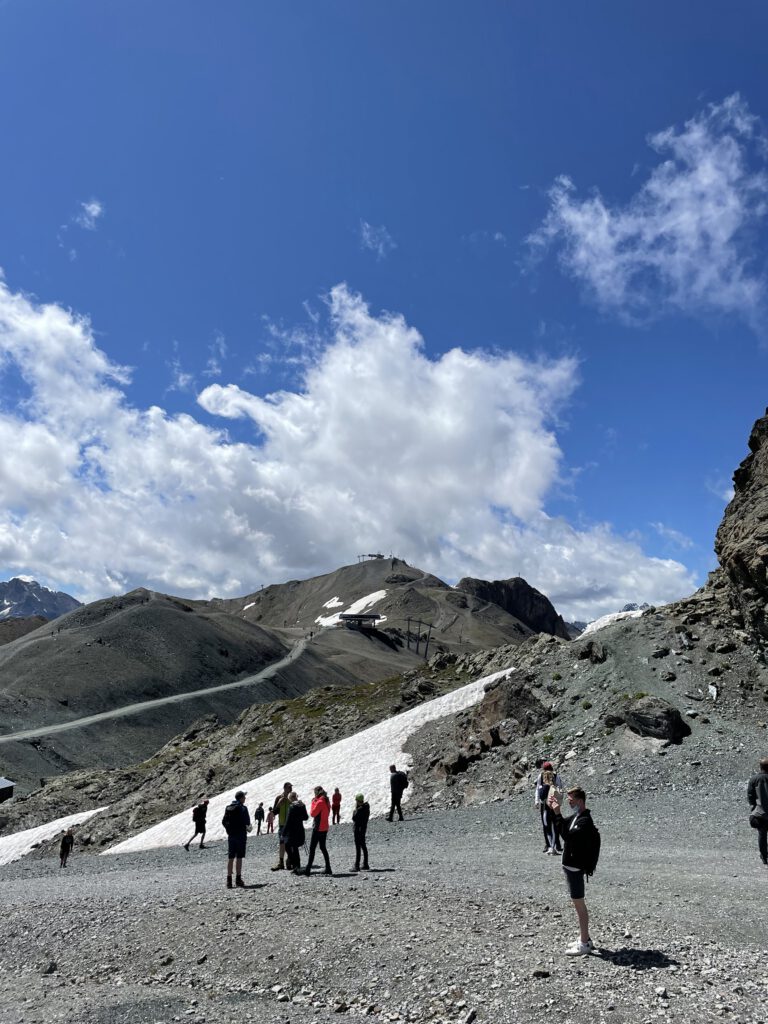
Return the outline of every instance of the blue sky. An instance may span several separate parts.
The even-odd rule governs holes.
[[[0,168],[0,264],[5,274],[5,308],[0,323],[0,576],[26,573],[87,599],[140,584],[189,595],[245,593],[263,583],[330,570],[371,546],[396,552],[446,578],[524,574],[571,616],[590,617],[632,600],[666,600],[692,589],[714,565],[711,542],[752,423],[766,408],[765,126],[768,101],[762,49],[768,15],[760,2],[649,4],[379,3],[123,2],[12,0],[0,5],[0,87],[4,96],[4,159]]]

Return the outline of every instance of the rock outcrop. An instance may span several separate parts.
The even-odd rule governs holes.
[[[728,580],[734,620],[748,630],[768,639],[768,459],[768,409],[767,414],[755,422],[749,440],[750,453],[733,474],[734,496],[727,507],[716,537],[715,551]]]
[[[484,601],[493,602],[504,610],[518,619],[534,632],[551,634],[567,640],[571,638],[571,634],[563,620],[547,597],[531,586],[522,577],[515,577],[507,580],[488,581],[471,578],[463,578],[458,584],[456,589]]]

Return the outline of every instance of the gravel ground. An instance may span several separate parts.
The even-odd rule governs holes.
[[[562,954],[577,932],[558,860],[541,854],[540,829],[528,795],[497,803],[411,817],[402,824],[373,820],[369,834],[372,872],[352,874],[352,832],[347,824],[335,827],[328,843],[336,875],[307,878],[269,871],[277,847],[272,837],[250,839],[244,890],[225,890],[224,846],[186,853],[182,848],[113,857],[75,855],[64,872],[55,860],[25,860],[0,869],[4,911],[0,996],[0,1021],[15,1024],[68,1020],[90,1024],[257,1021],[265,1024],[368,1015],[373,1021],[497,1021],[648,1022],[666,1018],[763,1022],[768,1018],[766,892],[768,872],[759,862],[740,783],[683,791],[600,797],[592,809],[603,837],[603,855],[587,895],[599,955],[572,959]]]

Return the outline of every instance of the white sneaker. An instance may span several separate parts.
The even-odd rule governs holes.
[[[555,852],[553,848],[551,848],[551,847],[547,849],[547,855],[554,855]]]
[[[591,939],[585,943],[578,941],[566,949],[566,955],[573,956],[584,956],[589,955],[594,952],[594,945]]]

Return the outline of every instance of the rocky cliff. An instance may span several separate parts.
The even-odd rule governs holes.
[[[494,603],[519,620],[535,633],[547,633],[569,640],[571,636],[563,620],[547,597],[530,585],[522,577],[516,577],[506,580],[488,581],[471,578],[462,578],[456,588],[481,600]]]

